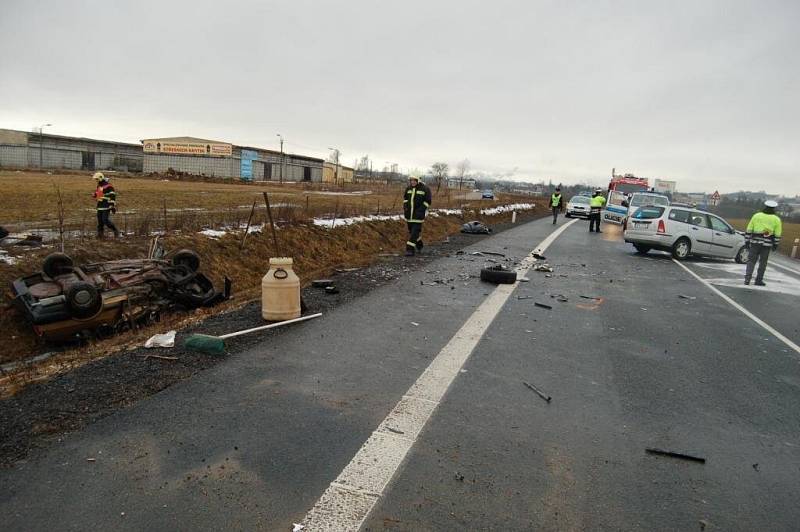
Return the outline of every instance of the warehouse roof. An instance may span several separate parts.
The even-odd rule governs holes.
[[[231,144],[231,143],[223,141],[204,139],[194,137],[184,136],[179,137],[154,137],[146,139],[141,140],[142,144],[146,140],[155,140],[167,142],[178,143],[216,144]]]

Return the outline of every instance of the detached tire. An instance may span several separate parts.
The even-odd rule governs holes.
[[[176,252],[172,258],[172,264],[175,266],[185,266],[192,272],[197,272],[200,265],[200,257],[194,251],[187,249],[183,249]]]
[[[735,262],[741,264],[747,263],[749,259],[750,250],[746,246],[742,246],[737,253],[735,258]]]
[[[671,252],[673,257],[677,260],[684,260],[690,255],[691,251],[691,242],[687,237],[682,237],[673,244]]]
[[[512,284],[516,282],[517,276],[517,272],[504,269],[499,269],[496,267],[491,268],[484,268],[481,270],[480,277],[481,281],[483,281],[495,284]]]
[[[71,316],[76,319],[85,319],[90,318],[99,313],[103,305],[102,298],[97,288],[90,284],[85,282],[78,282],[69,286],[65,293],[66,302]]]
[[[74,264],[70,256],[66,255],[67,254],[56,252],[58,253],[52,253],[46,256],[42,265],[42,272],[46,274],[48,277],[53,278],[64,273],[68,273]]]

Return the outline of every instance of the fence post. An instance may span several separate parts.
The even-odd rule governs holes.
[[[798,245],[799,247],[800,245],[800,238],[796,238],[793,243],[793,246],[791,254],[791,258],[797,258]]]

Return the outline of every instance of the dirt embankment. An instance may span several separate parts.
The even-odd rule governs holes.
[[[195,237],[170,241],[176,245],[193,245],[202,255],[206,269],[215,277],[227,273],[237,279],[240,290],[225,312],[221,308],[174,316],[156,327],[65,351],[23,374],[3,378],[7,396],[0,399],[0,465],[9,465],[26,456],[32,449],[45,446],[63,433],[73,431],[219,363],[226,358],[183,350],[179,343],[168,354],[177,360],[147,358],[147,351],[139,347],[149,335],[176,327],[183,327],[182,333],[220,334],[263,324],[259,302],[253,302],[269,256],[273,255],[267,235],[257,235],[240,257],[237,239],[232,236],[216,241]],[[481,235],[461,235],[457,233],[460,220],[453,218],[438,218],[426,223],[425,236],[429,241],[446,240],[428,247],[423,255],[410,260],[399,255],[405,238],[405,226],[397,222],[367,223],[330,231],[313,227],[296,227],[282,231],[281,236],[288,249],[293,249],[298,271],[305,282],[317,276],[331,276],[341,293],[332,296],[308,287],[302,292],[310,312],[324,312],[406,274],[409,268],[423,268],[426,263],[452,253],[485,237]],[[279,329],[258,335],[244,336],[227,343],[228,354],[238,352],[283,331]],[[124,252],[105,244],[80,251],[76,256],[85,259],[113,258]],[[511,224],[500,224],[501,215],[493,220],[493,226],[501,231]],[[359,266],[356,271],[335,272]],[[537,217],[531,213],[520,221]]]

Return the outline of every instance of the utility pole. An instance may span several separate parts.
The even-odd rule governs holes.
[[[334,181],[337,186],[339,185],[338,179],[338,175],[339,159],[340,151],[336,148],[330,148],[328,149],[333,151],[334,162],[335,166],[335,172]]]
[[[46,124],[40,125],[39,130],[40,139],[39,154],[40,155],[39,160],[39,169],[41,170],[43,167],[43,127],[51,127],[53,124]]]
[[[283,147],[284,141],[284,140],[283,136],[279,133],[277,135],[280,139],[280,151],[281,155],[280,160],[280,174],[279,172],[280,177],[279,180],[282,185],[283,177],[284,155]]]

